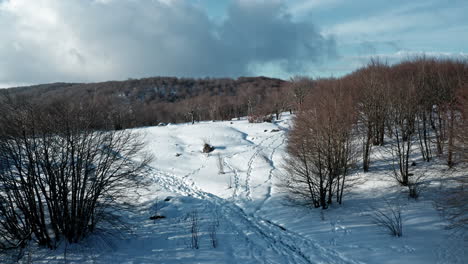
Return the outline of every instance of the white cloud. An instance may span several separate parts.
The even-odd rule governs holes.
[[[314,9],[325,8],[333,7],[338,5],[344,1],[346,0],[296,0],[291,2],[288,8],[291,13],[295,16],[299,16],[300,17],[305,15]]]
[[[0,79],[3,83],[18,82],[92,81],[161,75],[202,77],[207,76],[236,76],[255,73],[249,72],[249,64],[254,63],[266,63],[279,60],[286,60],[288,71],[312,61],[318,63],[324,60],[326,54],[333,50],[333,42],[317,32],[312,24],[292,21],[282,1],[233,1],[228,11],[225,21],[220,25],[212,21],[202,9],[188,1],[172,0],[147,1],[141,0],[34,0],[9,0],[0,4]]]

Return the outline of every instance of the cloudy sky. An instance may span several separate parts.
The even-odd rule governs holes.
[[[425,54],[430,56],[468,58],[468,1],[444,0],[264,0],[0,0],[0,87],[61,81],[74,82],[86,82],[157,76],[200,77],[232,77],[261,75],[286,79],[296,75],[305,75],[313,77],[341,76],[366,63],[370,57],[379,56],[393,62],[413,56]]]

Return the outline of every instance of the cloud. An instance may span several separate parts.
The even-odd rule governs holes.
[[[362,38],[370,38],[382,40],[383,39],[394,39],[396,35],[402,36],[403,34],[414,35],[428,35],[435,30],[442,29],[448,29],[454,26],[458,26],[465,21],[465,10],[468,5],[454,1],[447,4],[447,1],[435,0],[429,0],[427,1],[416,1],[409,3],[405,1],[398,5],[386,2],[381,3],[382,6],[376,10],[368,10],[366,15],[353,17],[324,29],[324,33],[334,34],[345,40],[351,41]]]
[[[225,46],[224,50],[236,50],[236,54],[230,54],[228,61],[240,64],[233,67],[241,69],[241,65],[254,65],[275,63],[281,66],[282,70],[288,72],[302,71],[309,63],[315,63],[319,64],[330,58],[335,57],[335,44],[333,38],[328,38],[320,34],[312,24],[303,22],[292,22],[290,14],[285,12],[285,8],[281,1],[265,1],[240,1],[236,4],[232,5],[228,12],[228,18],[224,23],[221,30],[220,38]],[[229,69],[233,71],[236,69]]]
[[[290,6],[288,8],[290,12],[296,16],[303,16],[307,15],[310,11],[314,10],[330,8],[335,7],[343,3],[346,0],[297,0],[292,2]]]
[[[280,71],[292,74],[311,64],[319,64],[336,55],[334,39],[322,35],[311,23],[293,21],[283,1],[234,0],[228,9],[226,17],[221,23],[212,21],[204,10],[185,0],[156,0],[152,1],[134,0],[34,0],[7,0],[0,3],[0,83],[32,83],[62,81],[96,81],[162,75],[194,77],[256,75],[253,65],[276,64]]]

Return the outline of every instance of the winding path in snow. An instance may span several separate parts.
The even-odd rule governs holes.
[[[280,139],[282,138],[281,143],[276,146],[273,148],[268,158],[269,158],[269,163],[271,167],[269,171],[268,178],[266,182],[264,183],[268,185],[267,188],[267,192],[265,195],[265,197],[256,208],[254,214],[257,213],[271,196],[272,186],[272,180],[274,172],[277,168],[273,159],[275,154],[279,148],[283,146],[286,141],[286,137],[285,136],[280,134],[280,136],[271,143],[270,146],[271,146],[275,143]]]
[[[239,131],[239,133],[243,133],[243,139],[251,143],[251,149],[238,152],[234,153],[223,158],[223,163],[234,175],[234,184],[233,189],[234,187],[232,198],[235,200],[239,198],[240,194],[243,194],[247,201],[251,201],[251,186],[250,188],[251,175],[253,168],[253,163],[258,156],[264,149],[263,144],[267,141],[275,137],[275,135],[270,136],[263,139],[257,144],[254,144],[253,141],[248,140],[248,134],[243,132]],[[241,178],[242,174],[240,173],[238,169],[231,165],[231,164],[228,160],[234,157],[244,153],[251,152],[249,151],[254,151],[254,153],[249,159],[247,163],[246,175],[243,188],[244,190],[242,193],[241,186]]]
[[[232,202],[221,198],[213,194],[205,192],[187,182],[175,175],[153,168],[148,168],[148,172],[152,177],[155,183],[172,192],[187,196],[191,196],[202,200],[212,205],[213,208],[218,208],[220,214],[223,218],[224,223],[228,224],[231,230],[234,230],[245,239],[247,246],[242,248],[242,250],[248,250],[253,262],[251,263],[303,263],[307,264],[314,263],[356,264],[360,262],[347,258],[336,251],[322,247],[318,242],[311,240],[260,217],[253,215],[246,214],[244,210]],[[233,245],[232,250],[238,250],[238,245]]]
[[[152,179],[161,187],[169,191],[185,196],[190,196],[201,200],[207,203],[207,207],[215,209],[228,229],[238,236],[241,240],[229,241],[226,252],[233,263],[246,263],[245,259],[240,262],[235,260],[236,256],[245,255],[250,259],[249,263],[298,263],[302,264],[319,263],[355,264],[362,263],[346,257],[335,250],[323,247],[316,241],[312,240],[261,217],[257,213],[271,196],[273,175],[277,167],[274,162],[275,153],[286,143],[285,128],[281,127],[279,132],[267,136],[255,144],[248,139],[248,134],[243,133],[246,140],[252,143],[247,151],[237,152],[223,158],[223,163],[234,174],[233,199],[224,199],[211,193],[201,190],[193,181],[191,177],[200,171],[201,167],[182,177],[148,166],[148,175],[152,175]],[[248,207],[251,200],[251,177],[254,170],[254,162],[263,152],[270,167],[267,178],[264,182],[257,187],[266,186],[266,193],[264,198],[254,209],[252,213],[248,213],[240,206],[235,203],[240,202]],[[242,171],[230,164],[229,160],[236,156],[253,151],[247,163],[247,167]]]

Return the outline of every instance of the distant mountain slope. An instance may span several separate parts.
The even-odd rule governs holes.
[[[54,83],[12,88],[6,90],[11,93],[38,98],[46,98],[64,96],[70,96],[82,98],[86,98],[91,94],[96,94],[117,97],[132,101],[167,101],[172,102],[204,94],[211,96],[222,95],[234,96],[248,88],[256,88],[258,92],[265,92],[266,88],[279,87],[286,82],[280,79],[264,77],[241,77],[237,79],[223,78],[210,78],[200,79],[167,77],[151,77],[153,78],[131,79],[124,81],[112,81],[92,83]]]
[[[257,106],[261,106],[262,110],[268,104],[265,98],[280,91],[288,82],[278,79],[263,77],[241,77],[237,79],[223,78],[212,79],[212,78],[199,79],[168,77],[154,77],[141,79],[131,79],[124,81],[113,81],[93,83],[55,83],[5,89],[0,92],[21,97],[41,105],[49,105],[55,102],[76,103],[94,103],[100,105],[116,128],[123,128],[152,125],[162,122],[167,123],[175,123],[193,120],[224,120],[239,116],[245,116]],[[265,110],[271,113],[273,110]]]

